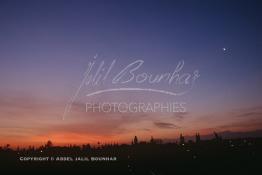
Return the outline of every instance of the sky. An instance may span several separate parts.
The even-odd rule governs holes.
[[[159,138],[175,138],[181,133],[192,136],[196,132],[207,134],[216,131],[239,131],[243,132],[262,129],[262,76],[261,41],[261,2],[253,0],[214,0],[158,1],[100,0],[96,1],[66,0],[7,1],[0,0],[0,145],[9,143],[13,145],[40,145],[51,139],[55,144],[111,142],[130,142],[135,135],[142,139],[148,139],[152,136]],[[116,63],[113,72],[115,74],[136,60],[143,60],[143,64],[135,73],[145,73],[155,75],[174,71],[181,60],[184,64],[181,73],[193,74],[196,69],[200,75],[192,87],[186,86],[177,89],[166,82],[156,84],[131,82],[127,84],[112,84],[111,80],[113,76],[109,77],[105,83],[94,86],[85,85],[80,87],[90,62],[96,62],[92,71],[93,75],[102,61],[107,69],[114,59]],[[186,113],[176,113],[142,112],[136,113],[106,113],[85,111],[85,103],[116,102],[181,102],[186,103]],[[87,97],[87,93],[110,88],[148,88],[165,90],[174,92],[188,90],[186,94],[176,97],[159,93],[140,91],[111,92]],[[65,118],[62,117],[69,103],[71,107]]]

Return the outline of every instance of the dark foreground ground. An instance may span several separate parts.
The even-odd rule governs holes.
[[[105,145],[98,148],[91,148],[89,145],[65,147],[55,147],[51,145],[47,145],[43,147],[35,149],[36,148],[12,150],[6,147],[0,149],[0,167],[2,172],[6,172],[16,171],[28,173],[33,171],[37,174],[43,173],[47,174],[52,172],[61,174],[65,173],[78,174],[100,174],[155,175],[196,174],[257,174],[261,173],[262,167],[262,138],[246,138],[244,139],[222,140],[215,140],[182,143],[178,144],[174,143],[158,144],[153,142],[149,143],[141,143],[130,145]],[[20,161],[21,158],[36,157],[45,157],[54,158],[54,160],[44,161]],[[65,161],[55,159],[58,157],[70,157],[73,161],[69,160]],[[88,158],[90,161],[74,161],[76,157]],[[112,158],[116,157],[116,161],[112,160],[98,160],[98,157],[105,159],[105,157]],[[91,160],[92,157],[96,157],[96,160]]]

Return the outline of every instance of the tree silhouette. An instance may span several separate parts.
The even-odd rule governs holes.
[[[200,143],[201,139],[200,138],[200,134],[198,133],[196,133],[196,143]]]
[[[151,136],[150,143],[153,144],[155,143],[155,141],[153,137],[154,136]]]
[[[135,136],[133,142],[134,144],[138,144],[138,140],[137,136]]]
[[[53,143],[49,140],[48,140],[45,146],[47,148],[51,148],[53,145]]]
[[[219,133],[214,132],[215,140],[218,142],[222,141],[222,137],[217,134]]]
[[[180,136],[180,143],[181,145],[185,143],[185,139],[183,135],[181,133]]]

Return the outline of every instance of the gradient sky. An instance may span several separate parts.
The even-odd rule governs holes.
[[[205,134],[215,131],[245,131],[262,129],[262,92],[261,24],[262,18],[261,2],[253,0],[221,0],[151,1],[116,1],[110,0],[100,1],[47,0],[26,1],[14,0],[6,1],[0,0],[0,7],[0,144],[10,143],[14,145],[42,144],[50,138],[55,144],[109,142],[129,142],[134,135],[138,135],[141,139],[149,139],[151,135],[161,138],[174,138],[181,132],[189,135],[198,132]],[[86,91],[81,91],[72,108],[68,117],[62,121],[62,117],[65,106],[76,91],[82,79],[87,66],[96,54],[98,56],[97,61],[105,60],[107,65],[115,58],[120,67],[138,59],[144,60],[143,71],[154,74],[172,71],[181,59],[185,61],[185,71],[199,70],[200,76],[192,90],[183,97],[174,99],[166,96],[129,92],[119,95],[118,98],[124,101],[132,99],[137,100],[142,97],[149,101],[186,101],[188,111],[184,114],[155,114],[140,113],[114,114],[86,113],[84,104],[80,99]],[[116,94],[103,94],[83,101],[99,101],[115,99]]]

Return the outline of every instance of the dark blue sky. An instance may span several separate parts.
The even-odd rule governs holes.
[[[111,60],[115,58],[129,62],[135,59],[141,59],[145,60],[149,70],[153,72],[162,72],[170,65],[176,65],[179,60],[183,59],[189,67],[201,70],[201,77],[199,85],[201,89],[214,88],[222,89],[227,86],[232,87],[232,92],[237,86],[242,93],[246,91],[242,89],[249,85],[251,93],[259,85],[255,83],[261,80],[261,7],[258,1],[133,1],[39,1],[1,1],[0,18],[1,24],[0,33],[1,79],[7,89],[19,82],[20,90],[28,90],[30,82],[47,88],[60,89],[57,79],[60,79],[61,86],[65,86],[77,80],[80,72],[84,70],[89,58],[97,54],[102,58]],[[154,69],[157,64],[159,69]],[[223,48],[227,49],[224,53]]]

